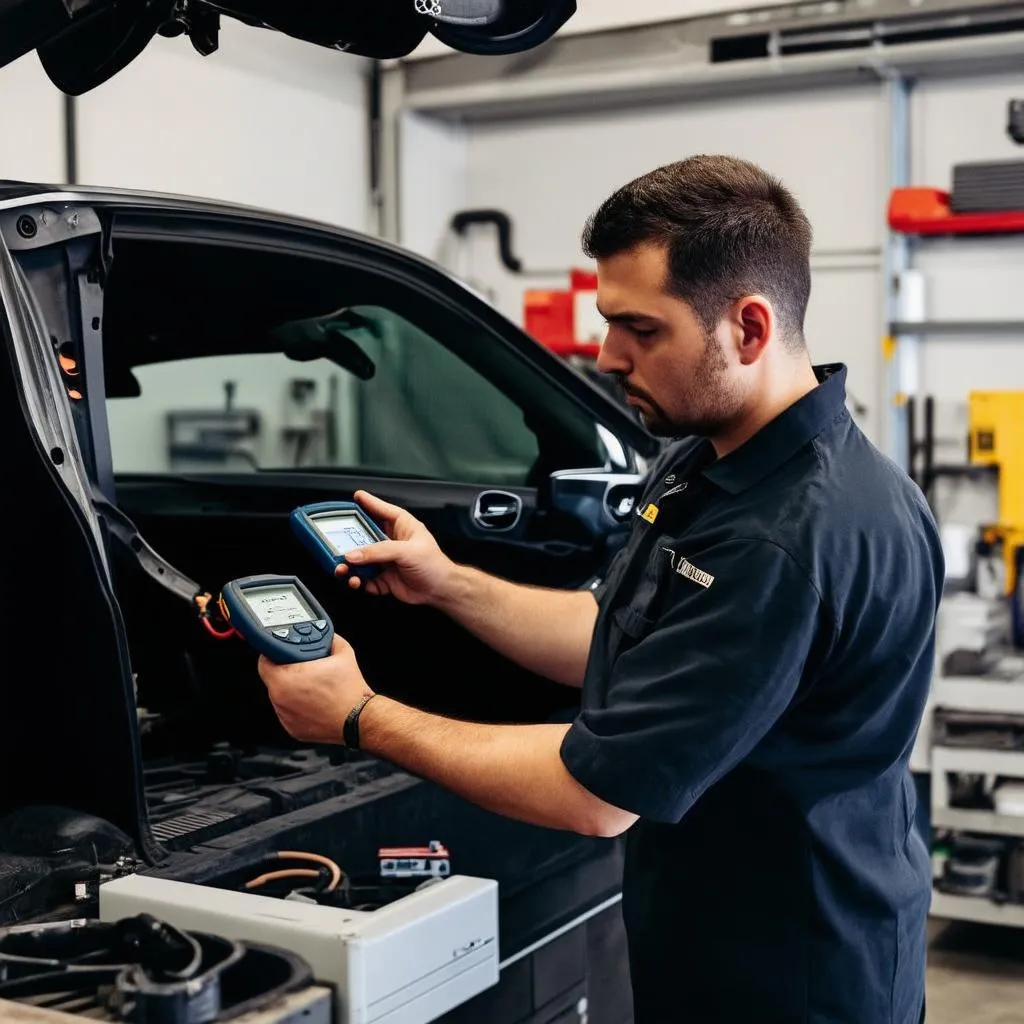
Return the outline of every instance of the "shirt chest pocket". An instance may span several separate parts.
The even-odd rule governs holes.
[[[654,625],[654,619],[646,615],[639,609],[630,606],[618,610],[613,613],[613,619],[621,632],[627,637],[635,641],[643,638]]]
[[[612,613],[612,619],[621,634],[622,647],[643,639],[655,625],[660,614],[665,594],[670,582],[668,578],[671,567],[668,553],[657,545],[647,558],[646,565],[628,601]]]

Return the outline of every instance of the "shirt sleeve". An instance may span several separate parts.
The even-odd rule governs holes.
[[[823,629],[831,629],[819,594],[806,573],[783,548],[765,540],[730,540],[693,556],[696,565],[678,560],[663,586],[673,587],[666,611],[636,643],[615,659],[602,705],[583,708],[564,739],[560,754],[566,767],[580,784],[607,802],[651,821],[678,822],[703,792],[746,757],[786,711],[797,692],[813,645]],[[628,606],[614,614],[630,629],[643,620],[642,611]]]

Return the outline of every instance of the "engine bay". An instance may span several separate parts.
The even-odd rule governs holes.
[[[223,741],[214,745],[204,760],[155,763],[145,766],[145,787],[150,825],[155,839],[169,850],[187,849],[234,832],[240,828],[358,790],[370,784],[399,774],[396,769],[380,761],[339,749],[323,753],[312,749],[278,750],[257,750],[249,755]]]
[[[0,938],[0,998],[9,1010],[14,1002],[61,1015],[67,1014],[103,1021],[162,1021],[166,1024],[187,1024],[200,1020],[212,1022],[268,1012],[264,1021],[302,1018],[308,1024],[330,1024],[332,996],[327,988],[314,985],[309,965],[290,951],[179,929],[148,914],[137,914],[111,923],[81,920],[8,929]]]

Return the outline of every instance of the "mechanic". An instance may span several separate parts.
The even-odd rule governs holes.
[[[609,837],[628,831],[623,892],[636,1015],[640,1022],[916,1024],[923,1019],[926,917],[930,895],[930,858],[914,825],[915,801],[908,764],[932,672],[935,616],[945,568],[934,520],[918,488],[866,440],[845,409],[845,366],[812,366],[802,329],[810,290],[811,226],[791,192],[757,166],[728,157],[698,156],[654,171],[612,194],[587,224],[583,248],[598,262],[598,304],[610,327],[597,365],[617,378],[653,433],[678,438],[653,465],[629,539],[597,593],[550,591],[513,584],[451,562],[414,516],[363,492],[356,497],[393,539],[353,552],[351,559],[386,567],[366,590],[439,608],[519,665],[582,691],[582,709],[573,724],[490,725],[447,720],[370,693],[350,646],[339,639],[331,656],[317,663],[279,667],[262,660],[260,672],[283,726],[303,742],[349,741],[496,812],[540,825]]]

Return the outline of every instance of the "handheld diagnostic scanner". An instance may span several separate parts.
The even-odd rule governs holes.
[[[235,631],[255,649],[275,663],[284,664],[319,659],[330,653],[334,632],[333,626],[325,611],[305,585],[295,576],[257,575],[228,582],[223,588],[220,603],[223,614]]]
[[[333,575],[339,565],[346,562],[345,554],[355,548],[370,545],[388,539],[382,529],[356,503],[339,501],[318,503],[296,508],[291,514],[291,524],[297,536],[327,572]],[[356,566],[349,565],[349,575],[365,580],[371,579],[381,571],[377,565]]]

